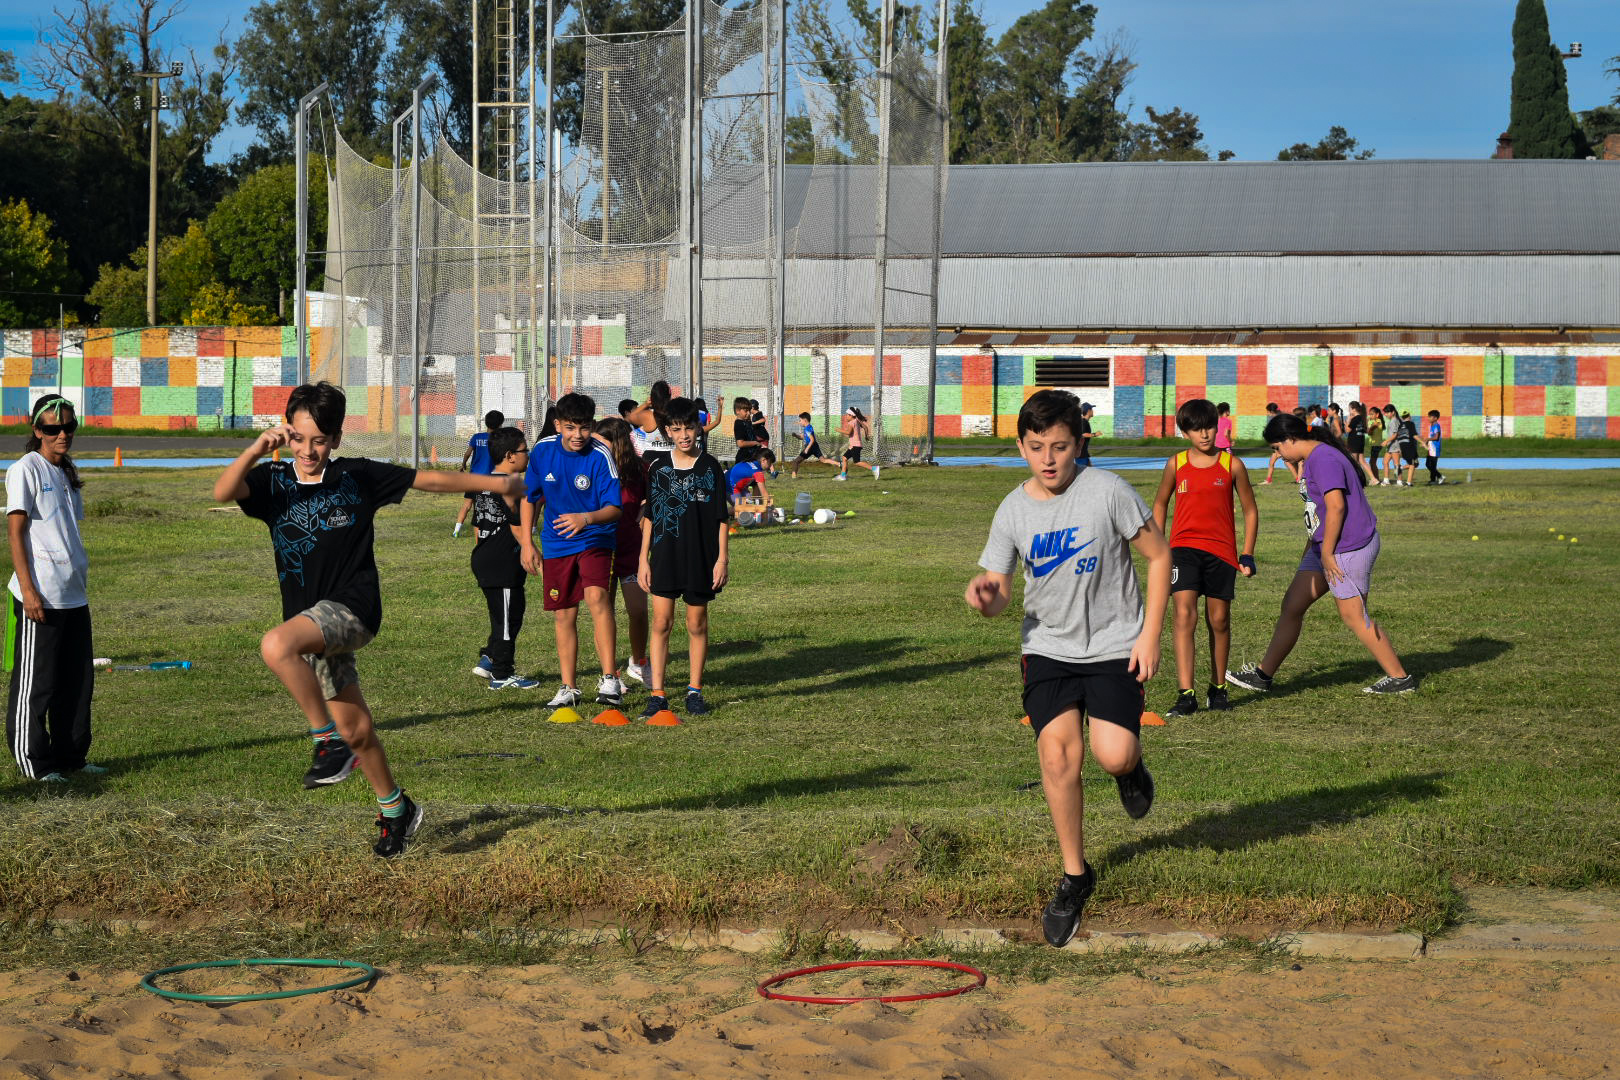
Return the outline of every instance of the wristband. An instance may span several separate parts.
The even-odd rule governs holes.
[[[1258,572],[1254,556],[1245,554],[1239,556],[1238,562],[1240,567],[1248,569],[1252,573]]]

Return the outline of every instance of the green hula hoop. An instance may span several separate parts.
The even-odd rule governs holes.
[[[166,999],[219,1004],[288,998],[344,989],[371,981],[378,976],[377,968],[361,962],[330,959],[284,958],[250,958],[193,963],[164,968],[147,974],[139,983],[142,988]],[[195,994],[165,989],[156,985],[154,980],[167,975],[200,969],[238,967],[242,966],[290,966],[349,969],[361,972],[353,977],[332,984],[300,989],[258,993],[228,994]]]

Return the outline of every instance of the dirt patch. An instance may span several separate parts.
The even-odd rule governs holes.
[[[681,1072],[697,1075],[1030,1078],[1355,1075],[1428,1080],[1434,1076],[1565,1077],[1601,1075],[1620,1054],[1620,967],[1610,964],[1384,962],[1286,965],[1263,971],[1155,964],[1140,974],[1019,985],[993,978],[985,990],[940,1001],[894,1006],[811,1007],[758,999],[754,971],[739,969],[735,954],[702,954],[675,980],[637,972],[545,966],[489,970],[446,968],[383,976],[373,988],[222,1007],[166,1001],[139,990],[137,972],[45,971],[0,974],[0,1071],[7,1076],[185,1075],[192,1078],[407,1075],[419,1078],[662,1077]]]

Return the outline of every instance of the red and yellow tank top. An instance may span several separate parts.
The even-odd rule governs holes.
[[[1231,461],[1231,453],[1224,451],[1218,453],[1216,464],[1201,468],[1191,464],[1189,452],[1181,451],[1175,458],[1175,492],[1170,542],[1171,546],[1190,547],[1208,552],[1233,566],[1237,565]]]

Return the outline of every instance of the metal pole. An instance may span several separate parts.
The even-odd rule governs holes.
[[[705,8],[709,0],[693,0],[692,6],[695,16],[693,81],[695,93],[692,100],[693,116],[694,171],[693,184],[693,244],[695,263],[694,311],[693,320],[696,347],[688,397],[703,396],[703,341],[704,319],[703,286],[703,217],[703,187],[704,99],[706,92],[704,33]]]
[[[762,162],[766,193],[767,267],[767,283],[771,293],[767,301],[767,361],[771,371],[771,383],[767,395],[766,413],[767,425],[776,446],[784,446],[782,415],[782,358],[779,350],[780,336],[774,284],[779,270],[778,243],[778,181],[776,155],[776,103],[772,94],[773,57],[772,51],[773,16],[777,7],[775,0],[768,0],[761,4],[762,32],[761,48],[762,82],[758,101],[763,115]]]
[[[327,88],[328,84],[324,82],[300,99],[295,119],[296,203],[296,247],[297,251],[295,301],[295,316],[298,383],[308,383],[310,374],[307,344],[307,263],[308,176],[306,115],[309,108]]]
[[[692,387],[693,357],[695,353],[693,317],[694,309],[693,208],[694,140],[693,101],[695,94],[694,67],[694,44],[696,37],[696,8],[704,0],[688,0],[684,43],[685,49],[683,66],[684,82],[682,201],[681,208],[681,236],[684,247],[683,260],[685,271],[685,309],[683,319],[682,359],[688,396],[697,396]]]
[[[390,395],[389,409],[394,435],[394,452],[392,460],[396,462],[402,460],[400,403],[398,397],[400,346],[401,303],[399,273],[401,256],[400,234],[403,188],[400,179],[400,126],[414,114],[414,107],[403,112],[392,122],[392,150],[393,180],[392,219],[393,241],[390,257],[391,287],[391,303],[388,325],[388,349],[390,360],[389,368],[385,375]]]
[[[484,350],[481,320],[482,286],[482,261],[480,255],[482,211],[480,192],[482,175],[481,148],[481,119],[484,88],[480,79],[480,37],[479,10],[482,5],[476,0],[471,1],[472,98],[471,103],[471,220],[472,249],[471,348],[474,382],[474,432],[482,429],[482,374],[484,363]],[[497,19],[497,36],[500,32],[500,23]]]
[[[933,462],[936,417],[939,302],[942,256],[942,239],[947,160],[949,151],[948,58],[948,15],[947,0],[938,0],[935,95],[936,120],[940,128],[939,156],[936,161],[933,190],[934,206],[932,225],[932,243],[927,387],[927,412],[922,460]]]
[[[429,74],[413,89],[411,112],[412,142],[412,218],[410,290],[410,338],[412,370],[411,451],[413,469],[420,467],[420,438],[421,434],[420,393],[422,364],[420,345],[420,267],[422,191],[422,166],[420,109],[422,95],[436,80],[436,75]]]
[[[157,325],[156,285],[157,281],[157,205],[158,177],[157,162],[159,139],[160,76],[153,74],[149,79],[151,90],[149,170],[148,258],[146,292],[146,302],[148,325]]]
[[[527,54],[529,78],[529,98],[526,116],[526,143],[529,155],[528,186],[528,251],[529,269],[527,293],[529,310],[528,325],[528,348],[525,404],[531,407],[535,401],[534,382],[537,368],[538,294],[535,285],[537,276],[536,253],[538,236],[536,218],[538,209],[536,196],[538,188],[541,154],[536,132],[537,62],[534,25],[537,10],[535,0],[529,0],[528,13]],[[528,429],[531,435],[538,430],[538,420],[530,418]]]
[[[537,436],[545,408],[555,397],[553,375],[553,337],[556,313],[556,293],[559,282],[554,272],[559,246],[557,200],[560,155],[555,130],[555,25],[554,0],[546,0],[546,32],[545,55],[546,73],[545,148],[546,188],[545,210],[547,219],[544,258],[545,315],[542,333],[543,396],[536,402],[536,414],[531,439]]]
[[[884,0],[881,29],[879,84],[879,135],[874,263],[874,346],[872,380],[871,420],[874,462],[881,461],[883,440],[883,379],[886,302],[888,195],[891,151],[890,125],[895,0]]]
[[[776,193],[776,242],[777,260],[774,303],[777,329],[776,352],[777,359],[776,380],[781,393],[785,411],[785,332],[786,310],[786,188],[787,174],[786,141],[787,91],[787,0],[778,0],[777,40],[775,149],[779,180]],[[785,446],[785,433],[779,433],[778,446]],[[779,423],[785,426],[785,417],[778,416]]]

